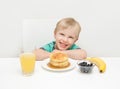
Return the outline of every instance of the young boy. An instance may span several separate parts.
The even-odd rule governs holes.
[[[48,58],[49,58],[50,54],[54,52],[61,52],[67,54],[69,58],[76,59],[85,59],[87,55],[85,50],[82,49],[74,43],[78,40],[79,34],[81,30],[81,28],[79,24],[75,19],[71,18],[65,18],[63,19],[58,22],[54,31],[54,35],[55,41],[52,42],[47,44],[39,49],[35,49],[34,52],[35,56],[36,54],[37,60],[42,60]]]

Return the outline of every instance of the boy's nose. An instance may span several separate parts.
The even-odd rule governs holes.
[[[65,37],[62,39],[66,42],[69,40],[67,39],[69,38]]]

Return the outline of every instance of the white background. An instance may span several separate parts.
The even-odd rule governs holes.
[[[47,22],[51,22],[52,19],[54,21],[49,25],[49,29],[53,29],[56,23],[55,22],[61,18],[68,17],[72,17],[79,21],[82,27],[82,31],[81,32],[79,41],[76,43],[78,44],[87,51],[89,57],[90,56],[98,56],[107,57],[105,56],[112,57],[120,57],[120,40],[119,42],[120,34],[119,36],[120,30],[120,9],[119,0],[58,0],[8,0],[1,0],[0,3],[0,57],[17,57],[21,51],[23,41],[22,38],[22,31],[23,33],[25,28],[27,29],[26,32],[29,28],[30,23],[32,28],[33,27],[39,27],[34,29],[40,30],[39,29],[43,26],[39,25],[43,21],[45,24],[44,20]],[[35,45],[37,43],[41,45],[42,44],[37,41],[40,40],[40,42],[50,40],[48,41],[51,41],[53,35],[48,32],[50,31],[46,31],[46,34],[49,38],[46,40],[46,38],[45,34],[42,34],[42,39],[36,39]],[[36,35],[34,33],[34,39]],[[47,34],[51,34],[48,36]],[[35,22],[36,24],[33,23]]]

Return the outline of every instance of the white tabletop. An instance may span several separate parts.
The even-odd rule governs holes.
[[[36,61],[35,70],[33,75],[28,77],[23,76],[21,72],[21,66],[19,60],[19,58],[0,58],[0,89],[120,89],[120,69],[119,71],[120,65],[120,58],[103,58],[107,65],[107,68],[105,73],[99,73],[97,66],[96,68],[95,66],[91,74],[86,74],[79,72],[77,65],[73,70],[64,72],[55,72],[44,70],[41,66],[42,61]]]

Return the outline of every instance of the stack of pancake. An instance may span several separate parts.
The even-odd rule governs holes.
[[[68,60],[68,56],[66,54],[58,52],[59,53],[52,53],[50,56],[50,61],[48,66],[52,68],[65,68],[69,66],[70,64]]]

